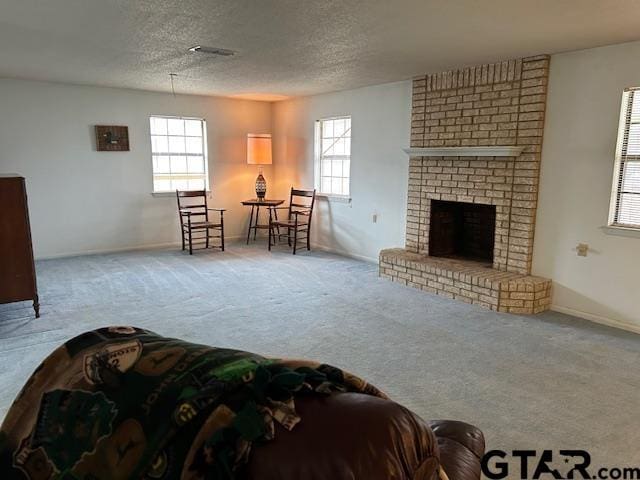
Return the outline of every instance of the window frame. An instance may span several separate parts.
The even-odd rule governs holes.
[[[349,202],[351,200],[352,174],[351,176],[353,156],[352,154],[353,148],[353,133],[352,116],[348,114],[318,118],[314,123],[314,183],[317,196]],[[339,120],[342,119],[348,119],[350,124],[349,131],[350,144],[349,149],[349,171],[348,182],[349,194],[341,194],[326,192],[322,191],[322,145],[322,122],[329,121]]]
[[[608,228],[640,234],[640,223],[636,224],[630,224],[622,223],[618,221],[621,203],[621,196],[625,193],[622,189],[624,180],[624,168],[626,163],[631,162],[636,162],[640,164],[640,155],[627,155],[625,151],[625,146],[628,141],[629,132],[631,124],[631,113],[634,102],[640,102],[640,87],[630,87],[624,89],[621,100],[619,120],[616,144],[615,157],[608,222],[607,226]]]
[[[153,134],[151,130],[151,122],[153,118],[189,120],[195,120],[201,122],[202,132],[202,153],[204,168],[205,191],[210,193],[209,164],[208,155],[207,123],[206,118],[198,117],[158,114],[150,114],[148,118],[149,132],[149,142],[151,153],[150,159],[152,172],[151,181],[151,194],[158,197],[175,195],[176,190],[155,190],[155,183],[154,178],[156,174],[153,162],[154,156],[166,156],[170,157],[171,155],[178,156],[184,155],[186,157],[190,156],[185,152],[184,154],[180,153],[156,153],[153,149]],[[182,138],[193,138],[185,134]],[[169,137],[168,132],[166,137]]]

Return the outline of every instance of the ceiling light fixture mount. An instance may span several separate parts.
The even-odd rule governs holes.
[[[172,94],[174,97],[176,96],[174,84],[174,79],[179,75],[176,73],[169,73],[170,79],[171,88]]]
[[[209,47],[197,45],[187,49],[193,53],[202,53],[217,56],[226,56],[226,57],[235,55],[236,51],[221,48],[213,47]]]

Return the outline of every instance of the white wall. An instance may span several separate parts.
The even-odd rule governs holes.
[[[554,279],[553,309],[640,331],[640,239],[607,235],[599,227],[607,224],[621,96],[625,87],[640,86],[640,42],[631,43],[554,55],[551,61],[547,112],[542,159],[542,172],[533,263],[533,273]],[[578,257],[574,248],[579,243],[587,243],[591,247],[587,257]]]
[[[175,197],[152,198],[152,174],[148,116],[158,114],[201,117],[207,120],[210,182],[212,193],[210,205],[229,209],[226,221],[227,237],[242,235],[249,213],[238,203],[243,199],[255,196],[254,185],[257,169],[246,164],[246,133],[271,132],[271,103],[221,98],[163,94],[121,89],[89,87],[0,79],[0,173],[19,173],[26,177],[33,238],[36,257],[43,257],[172,243],[179,240]],[[115,124],[129,126],[131,152],[96,152],[93,126],[97,124]],[[272,166],[264,170],[268,179],[271,175]]]
[[[404,246],[408,166],[408,157],[401,149],[409,145],[410,127],[411,82],[407,81],[289,100],[275,103],[273,109],[274,161],[278,195],[285,197],[290,187],[314,188],[313,148],[314,144],[314,121],[321,118],[340,115],[352,115],[351,203],[341,203],[319,198],[312,241],[320,247],[375,261],[381,248]],[[372,222],[373,213],[377,214],[377,223]]]

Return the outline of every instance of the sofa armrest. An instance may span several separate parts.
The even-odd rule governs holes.
[[[446,474],[450,480],[479,480],[481,476],[481,460],[485,450],[485,443],[483,434],[478,428],[460,421],[437,420],[428,422],[437,439],[440,456],[440,462]]]
[[[434,420],[427,422],[438,438],[446,438],[456,442],[468,449],[480,460],[485,452],[485,440],[482,432],[476,427],[461,421],[447,420]]]

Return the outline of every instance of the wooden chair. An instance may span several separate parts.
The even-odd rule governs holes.
[[[212,208],[208,208],[206,198],[206,191],[202,190],[196,191],[180,191],[176,190],[176,194],[180,221],[182,248],[183,252],[188,244],[189,254],[193,254],[193,244],[204,244],[206,249],[210,247],[211,239],[220,238],[220,244],[211,248],[219,248],[224,252],[224,220],[223,216],[225,209]],[[217,223],[209,220],[209,211],[219,212],[219,222]],[[219,235],[212,235],[211,230],[219,231]],[[195,237],[193,233],[202,233],[206,234]]]
[[[315,200],[316,190],[299,190],[291,188],[289,207],[278,207],[270,210],[269,221],[269,251],[282,236],[286,236],[289,247],[293,246],[293,254],[296,255],[298,240],[306,240],[306,248],[310,251],[310,235],[312,216]],[[281,220],[273,219],[272,210],[288,210],[288,214],[286,219]],[[280,233],[281,229],[286,229],[286,233]]]

